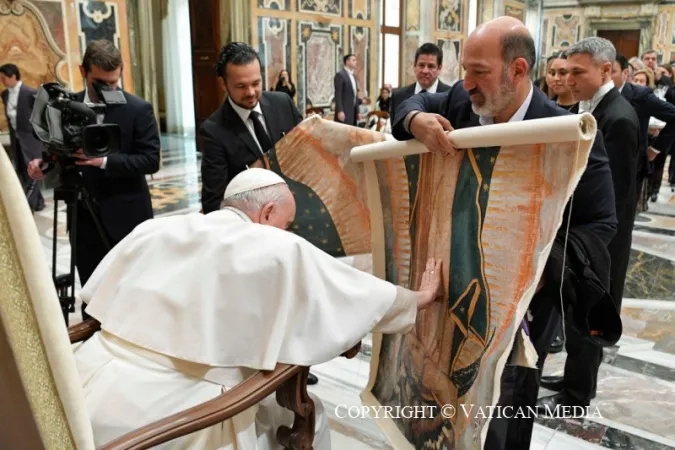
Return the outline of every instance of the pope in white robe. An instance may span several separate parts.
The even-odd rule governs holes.
[[[273,370],[278,362],[306,366],[327,362],[353,347],[369,332],[403,333],[415,324],[417,310],[435,300],[440,284],[440,261],[429,260],[419,291],[409,291],[354,268],[326,254],[302,238],[285,231],[295,216],[295,203],[286,183],[278,175],[264,169],[250,169],[235,177],[226,190],[223,210],[204,215],[198,213],[150,220],[140,225],[105,257],[81,292],[88,314],[100,321],[102,330],[74,350],[97,447],[135,429],[211,399],[234,387],[258,370]],[[278,405],[273,394],[259,404],[225,422],[165,444],[161,448],[265,450],[282,448],[274,439],[278,425],[291,425],[294,414]],[[314,449],[330,450],[330,434],[320,400],[314,396],[317,417]]]

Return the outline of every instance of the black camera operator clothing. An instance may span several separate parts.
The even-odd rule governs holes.
[[[279,92],[263,92],[259,101],[263,117],[259,117],[267,126],[266,134],[260,123],[256,124],[254,117],[250,117],[256,127],[256,134],[263,133],[267,135],[255,139],[241,117],[235,110],[228,99],[201,125],[200,132],[203,158],[201,163],[202,183],[201,201],[203,213],[207,214],[220,209],[226,187],[233,178],[261,157],[261,147],[272,146],[302,121],[302,117],[289,95]],[[255,140],[265,140],[259,146]],[[266,147],[263,151],[270,150]]]
[[[153,218],[153,211],[149,189],[145,176],[157,172],[159,168],[160,150],[160,138],[157,124],[151,104],[136,96],[123,92],[128,104],[108,106],[103,123],[116,124],[121,128],[120,151],[108,154],[105,168],[85,166],[80,168],[82,183],[91,196],[94,206],[94,213],[100,221],[110,246],[114,246],[126,236],[138,225],[146,220]],[[77,268],[83,286],[109,250],[105,245],[94,224],[93,217],[81,201],[78,205],[77,236]],[[85,96],[84,91],[77,94],[77,101],[83,101]]]
[[[19,178],[26,192],[29,205],[33,211],[38,210],[44,207],[44,199],[41,192],[42,182],[30,179],[27,169],[29,162],[34,159],[40,159],[45,148],[43,144],[34,134],[30,119],[37,91],[32,88],[21,83],[15,105],[11,106],[16,108],[16,120],[14,126],[10,121],[9,126],[11,159],[12,159]],[[10,89],[5,89],[0,95],[4,104],[6,117],[8,117],[8,110],[10,106]]]

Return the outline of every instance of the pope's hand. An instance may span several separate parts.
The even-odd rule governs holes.
[[[447,119],[441,115],[421,112],[415,115],[408,126],[411,134],[428,148],[430,152],[439,153],[452,153],[456,150],[451,140],[446,133],[446,131],[452,131],[453,127]]]
[[[418,309],[423,309],[433,302],[437,298],[441,285],[441,277],[442,259],[429,258],[427,262],[425,271],[422,276],[420,287],[418,291]]]

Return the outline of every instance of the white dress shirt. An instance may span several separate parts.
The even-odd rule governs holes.
[[[615,87],[613,82],[614,81],[610,80],[599,88],[597,92],[593,95],[591,99],[582,101],[579,102],[579,113],[587,112],[592,113],[607,93],[611,92],[611,89]]]
[[[525,100],[519,108],[508,121],[509,122],[523,121],[531,102],[533,94],[533,86],[531,83],[529,93]],[[480,125],[489,125],[494,123],[494,118],[485,116],[479,116],[479,121]]]
[[[230,97],[228,97],[228,100],[235,111],[239,116],[246,126],[250,133],[252,137],[260,149],[262,155],[264,152],[256,136],[253,122],[254,118],[250,116],[252,111],[254,111],[258,113],[264,118],[259,101],[256,105],[252,110],[250,110],[243,108],[232,101]],[[266,126],[265,121],[261,121],[263,127],[269,136],[269,131]],[[271,135],[270,138],[271,141]]]
[[[83,101],[83,103],[88,104],[94,104],[94,103],[91,99],[88,92],[88,87],[85,87],[85,95]],[[97,124],[102,124],[105,117],[105,114],[97,114]],[[106,168],[107,162],[107,156],[103,157],[103,162],[100,168],[104,170]]]
[[[18,81],[16,85],[12,88],[8,88],[8,96],[7,115],[11,126],[16,132],[17,125],[16,121],[17,115],[18,103],[18,99],[22,82]]]
[[[345,67],[345,69],[350,78],[354,94],[354,98],[358,97],[357,96],[357,85],[356,81],[355,76],[352,70]]]
[[[439,81],[438,77],[430,87],[426,89],[426,92],[431,93],[436,93],[438,87]],[[423,89],[419,83],[420,82],[416,82],[414,94],[419,94]]]

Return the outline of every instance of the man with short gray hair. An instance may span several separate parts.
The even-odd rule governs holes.
[[[575,98],[579,103],[577,113],[592,112],[603,138],[613,179],[616,214],[618,222],[616,234],[608,246],[611,262],[609,291],[615,302],[616,308],[620,312],[624,284],[629,260],[632,238],[632,231],[637,207],[636,180],[639,134],[639,121],[634,108],[621,94],[614,84],[611,71],[617,54],[612,42],[599,37],[589,37],[571,46],[566,52],[568,75],[567,82]],[[597,384],[597,376],[603,353],[601,347],[581,337],[574,327],[566,327],[567,340],[566,345],[567,355],[564,377],[542,377],[541,386],[560,393],[539,400],[538,405],[545,411],[553,411],[558,405],[587,406],[595,396]]]

